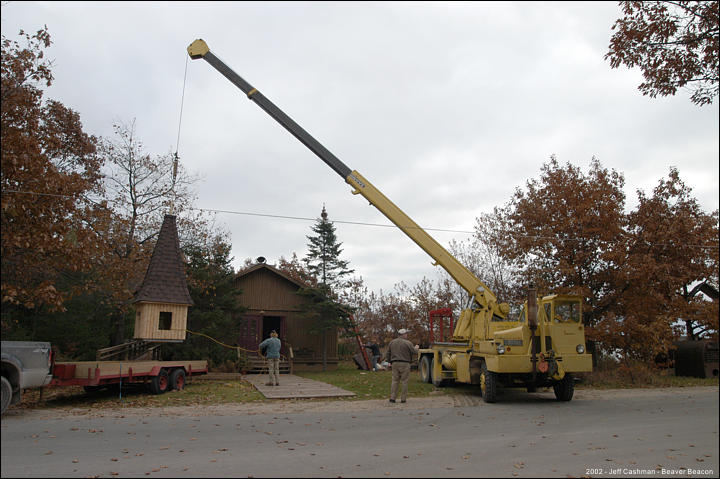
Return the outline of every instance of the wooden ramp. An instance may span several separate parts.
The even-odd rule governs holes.
[[[289,374],[282,374],[280,377],[280,386],[267,386],[268,377],[267,374],[254,374],[252,375],[246,375],[242,378],[249,382],[262,394],[269,399],[315,398],[318,397],[348,397],[355,396],[355,393],[340,388],[326,383],[305,378]]]

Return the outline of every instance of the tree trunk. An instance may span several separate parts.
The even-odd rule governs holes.
[[[692,320],[685,320],[686,324],[686,336],[688,340],[695,340],[694,328]]]
[[[124,314],[120,313],[115,313],[115,317],[116,329],[115,336],[114,345],[119,345],[125,343],[125,327]]]
[[[327,369],[327,331],[324,330],[320,333],[322,334],[322,338],[321,342],[322,346],[322,370],[324,373]]]

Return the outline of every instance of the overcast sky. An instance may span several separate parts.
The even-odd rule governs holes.
[[[478,215],[508,202],[516,188],[539,176],[542,164],[554,153],[561,164],[572,163],[587,172],[592,157],[625,176],[628,209],[635,208],[637,188],[649,193],[674,166],[707,213],[718,208],[718,103],[699,108],[683,90],[674,97],[650,99],[636,90],[642,79],[639,70],[612,69],[604,58],[620,9],[615,2],[444,3],[414,2],[9,2],[2,2],[2,35],[16,40],[19,28],[33,33],[47,24],[53,43],[47,54],[54,62],[54,84],[45,95],[79,112],[86,133],[111,138],[113,122],[136,122],[136,132],[151,155],[176,151],[187,46],[200,37],[216,55],[288,114],[348,166],[360,172],[422,227],[459,231],[430,233],[442,244],[467,239]],[[204,60],[188,62],[178,155],[185,169],[203,178],[197,186],[197,207],[254,214],[304,218],[308,220],[222,213],[217,218],[231,234],[236,269],[244,259],[265,256],[271,264],[296,252],[301,259],[306,253],[307,236],[324,203],[344,248],[343,255],[372,291],[389,290],[400,280],[412,285],[424,277],[438,277],[429,257],[397,229],[341,223],[391,224],[361,197],[352,195],[345,182]]]

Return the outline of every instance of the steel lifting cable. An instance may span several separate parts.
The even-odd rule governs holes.
[[[179,147],[179,143],[181,131],[181,127],[183,111],[184,103],[184,96],[186,84],[187,72],[188,60],[189,56],[185,55],[185,67],[181,100],[181,104],[178,129],[176,144],[175,160],[177,163],[178,157]]]

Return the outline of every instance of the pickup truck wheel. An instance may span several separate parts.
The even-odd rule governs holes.
[[[553,387],[556,398],[560,401],[570,401],[574,394],[574,382],[573,378],[571,374],[566,373],[562,380],[553,383]]]
[[[169,379],[167,370],[161,369],[157,376],[153,377],[150,382],[150,393],[157,395],[165,393],[168,389],[169,385]]]
[[[175,369],[170,373],[169,380],[169,390],[183,390],[185,385],[186,374],[183,369]]]
[[[3,376],[2,378],[1,393],[1,412],[0,414],[4,414],[11,402],[12,398],[12,387],[9,381]]]
[[[432,383],[432,359],[429,355],[424,355],[421,359],[419,367],[421,381],[427,383]]]
[[[480,381],[481,391],[484,402],[489,403],[495,403],[497,396],[497,374],[488,370],[485,362],[483,361],[481,368],[481,379]]]

